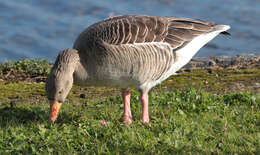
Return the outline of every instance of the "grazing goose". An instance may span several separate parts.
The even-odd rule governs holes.
[[[153,87],[172,75],[191,60],[198,50],[220,33],[229,34],[225,31],[231,27],[227,25],[219,25],[214,22],[186,18],[137,15],[123,15],[106,19],[90,26],[79,35],[74,44],[73,49],[67,49],[60,52],[48,77],[46,83],[46,92],[47,96],[50,101],[50,121],[53,122],[57,119],[58,113],[61,106],[72,87],[73,83],[80,85],[102,86],[117,87],[122,89],[122,94],[124,107],[123,120],[126,125],[132,123],[132,116],[130,108],[130,92],[129,88],[136,88],[141,92],[140,99],[142,106],[142,119],[143,123],[149,123],[148,104],[148,91]]]

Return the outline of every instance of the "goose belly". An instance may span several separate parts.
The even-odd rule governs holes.
[[[80,76],[75,75],[74,79],[74,83],[77,85],[92,86],[104,86],[108,87],[127,88],[134,88],[138,85],[139,81],[135,79],[130,75],[127,73],[119,72],[115,67],[113,71],[109,70],[108,70],[107,66],[105,67],[100,68],[96,68],[96,69],[97,72],[92,74],[90,72],[86,78],[80,78]]]

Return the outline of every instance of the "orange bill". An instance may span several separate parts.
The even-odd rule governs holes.
[[[53,124],[54,123],[58,116],[59,111],[62,104],[63,103],[60,103],[56,101],[50,101],[50,120]]]

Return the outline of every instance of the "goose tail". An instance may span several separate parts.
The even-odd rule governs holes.
[[[229,30],[231,27],[228,25],[216,25],[215,27],[214,25],[214,30],[217,31],[221,32],[220,33],[220,34],[227,35],[232,35],[228,32],[226,31]]]

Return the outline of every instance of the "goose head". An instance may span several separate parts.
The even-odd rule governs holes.
[[[78,64],[79,60],[78,51],[73,49],[68,49],[61,51],[56,59],[55,63],[52,68],[50,73],[46,81],[46,85],[45,86],[47,98],[49,99],[50,103],[50,121],[53,122],[57,119],[58,113],[62,103],[64,102],[73,84],[73,74]]]

